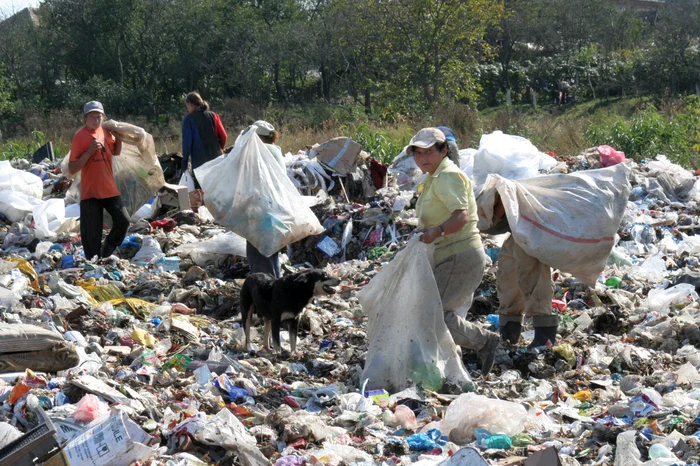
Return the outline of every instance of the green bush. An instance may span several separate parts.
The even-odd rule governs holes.
[[[3,144],[0,144],[0,160],[9,160],[21,158],[30,159],[34,152],[46,143],[46,137],[44,133],[40,131],[32,131],[32,140],[28,142],[13,140],[9,140]]]
[[[700,102],[697,97],[693,96],[686,99],[686,106],[684,111],[668,118],[658,112],[654,107],[650,107],[628,120],[618,116],[604,120],[600,123],[591,125],[586,132],[586,136],[593,145],[607,144],[618,150],[624,151],[628,157],[639,160],[653,158],[660,154],[666,155],[674,162],[685,166],[694,168],[700,166],[699,147],[699,130]]]
[[[410,139],[410,137],[401,136],[397,138],[393,137],[385,130],[373,129],[366,125],[362,124],[357,127],[351,138],[361,145],[364,151],[374,158],[385,164],[390,164],[393,160],[403,149]]]

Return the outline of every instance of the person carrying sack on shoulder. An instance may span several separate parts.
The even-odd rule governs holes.
[[[479,352],[482,366],[482,374],[487,375],[493,366],[500,339],[498,335],[467,321],[458,315],[459,308],[470,306],[475,291],[481,282],[486,265],[486,257],[477,226],[477,209],[471,181],[448,156],[449,150],[445,134],[437,128],[423,128],[411,140],[406,151],[414,156],[416,164],[427,177],[417,188],[419,197],[415,207],[421,227],[415,231],[422,234],[420,241],[429,244],[435,244],[434,259],[434,277],[439,290],[443,306],[445,323],[455,343],[460,346]]]
[[[181,168],[183,173],[189,170],[188,165],[192,165],[189,171],[192,178],[196,195],[193,204],[193,210],[203,204],[203,192],[194,174],[194,170],[205,163],[222,155],[228,138],[227,134],[220,119],[219,115],[209,110],[209,104],[196,92],[191,92],[186,96],[185,103],[188,113],[183,120],[182,127],[182,155]]]
[[[251,242],[246,239],[246,254],[251,273],[266,273],[280,279],[282,274],[279,258],[279,251],[268,257],[262,254]],[[286,170],[284,159],[280,146],[276,144],[279,140],[280,134],[271,123],[263,120],[258,120],[251,125],[245,128],[240,134],[244,134],[254,127],[257,135],[283,170]]]
[[[130,218],[115,182],[111,157],[121,155],[122,137],[101,127],[104,116],[104,108],[100,102],[92,101],[85,104],[83,111],[84,126],[75,133],[72,139],[68,170],[72,175],[81,171],[80,196],[80,231],[85,258],[89,260],[96,256],[102,258],[110,256],[124,239],[130,224]],[[113,221],[112,229],[102,244],[103,214],[104,209],[109,213]]]

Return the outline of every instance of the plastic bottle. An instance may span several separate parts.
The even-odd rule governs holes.
[[[618,277],[612,276],[613,277],[609,277],[605,282],[605,285],[612,288],[619,288],[622,282],[622,279]]]
[[[660,443],[652,445],[649,449],[648,453],[651,460],[662,458],[677,458],[673,452],[669,450],[666,446]]]

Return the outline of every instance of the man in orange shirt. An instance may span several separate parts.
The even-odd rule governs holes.
[[[85,126],[78,130],[73,137],[70,154],[69,169],[71,175],[81,171],[80,200],[80,225],[82,242],[85,257],[89,260],[97,255],[101,258],[110,256],[125,238],[129,225],[129,215],[125,207],[115,181],[112,166],[112,157],[120,155],[122,147],[122,137],[101,127],[105,110],[100,102],[90,101],[83,108]],[[104,209],[109,213],[113,221],[112,229],[102,244],[103,214]]]

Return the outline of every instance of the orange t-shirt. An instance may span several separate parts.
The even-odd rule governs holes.
[[[86,152],[92,140],[96,139],[103,144],[105,150],[97,150],[88,160],[81,170],[80,196],[81,200],[93,198],[102,199],[114,197],[121,195],[115,183],[112,167],[112,160],[115,143],[113,136],[100,127],[93,131],[84,126],[75,133],[72,140],[70,156],[70,161],[76,161],[82,154]]]

